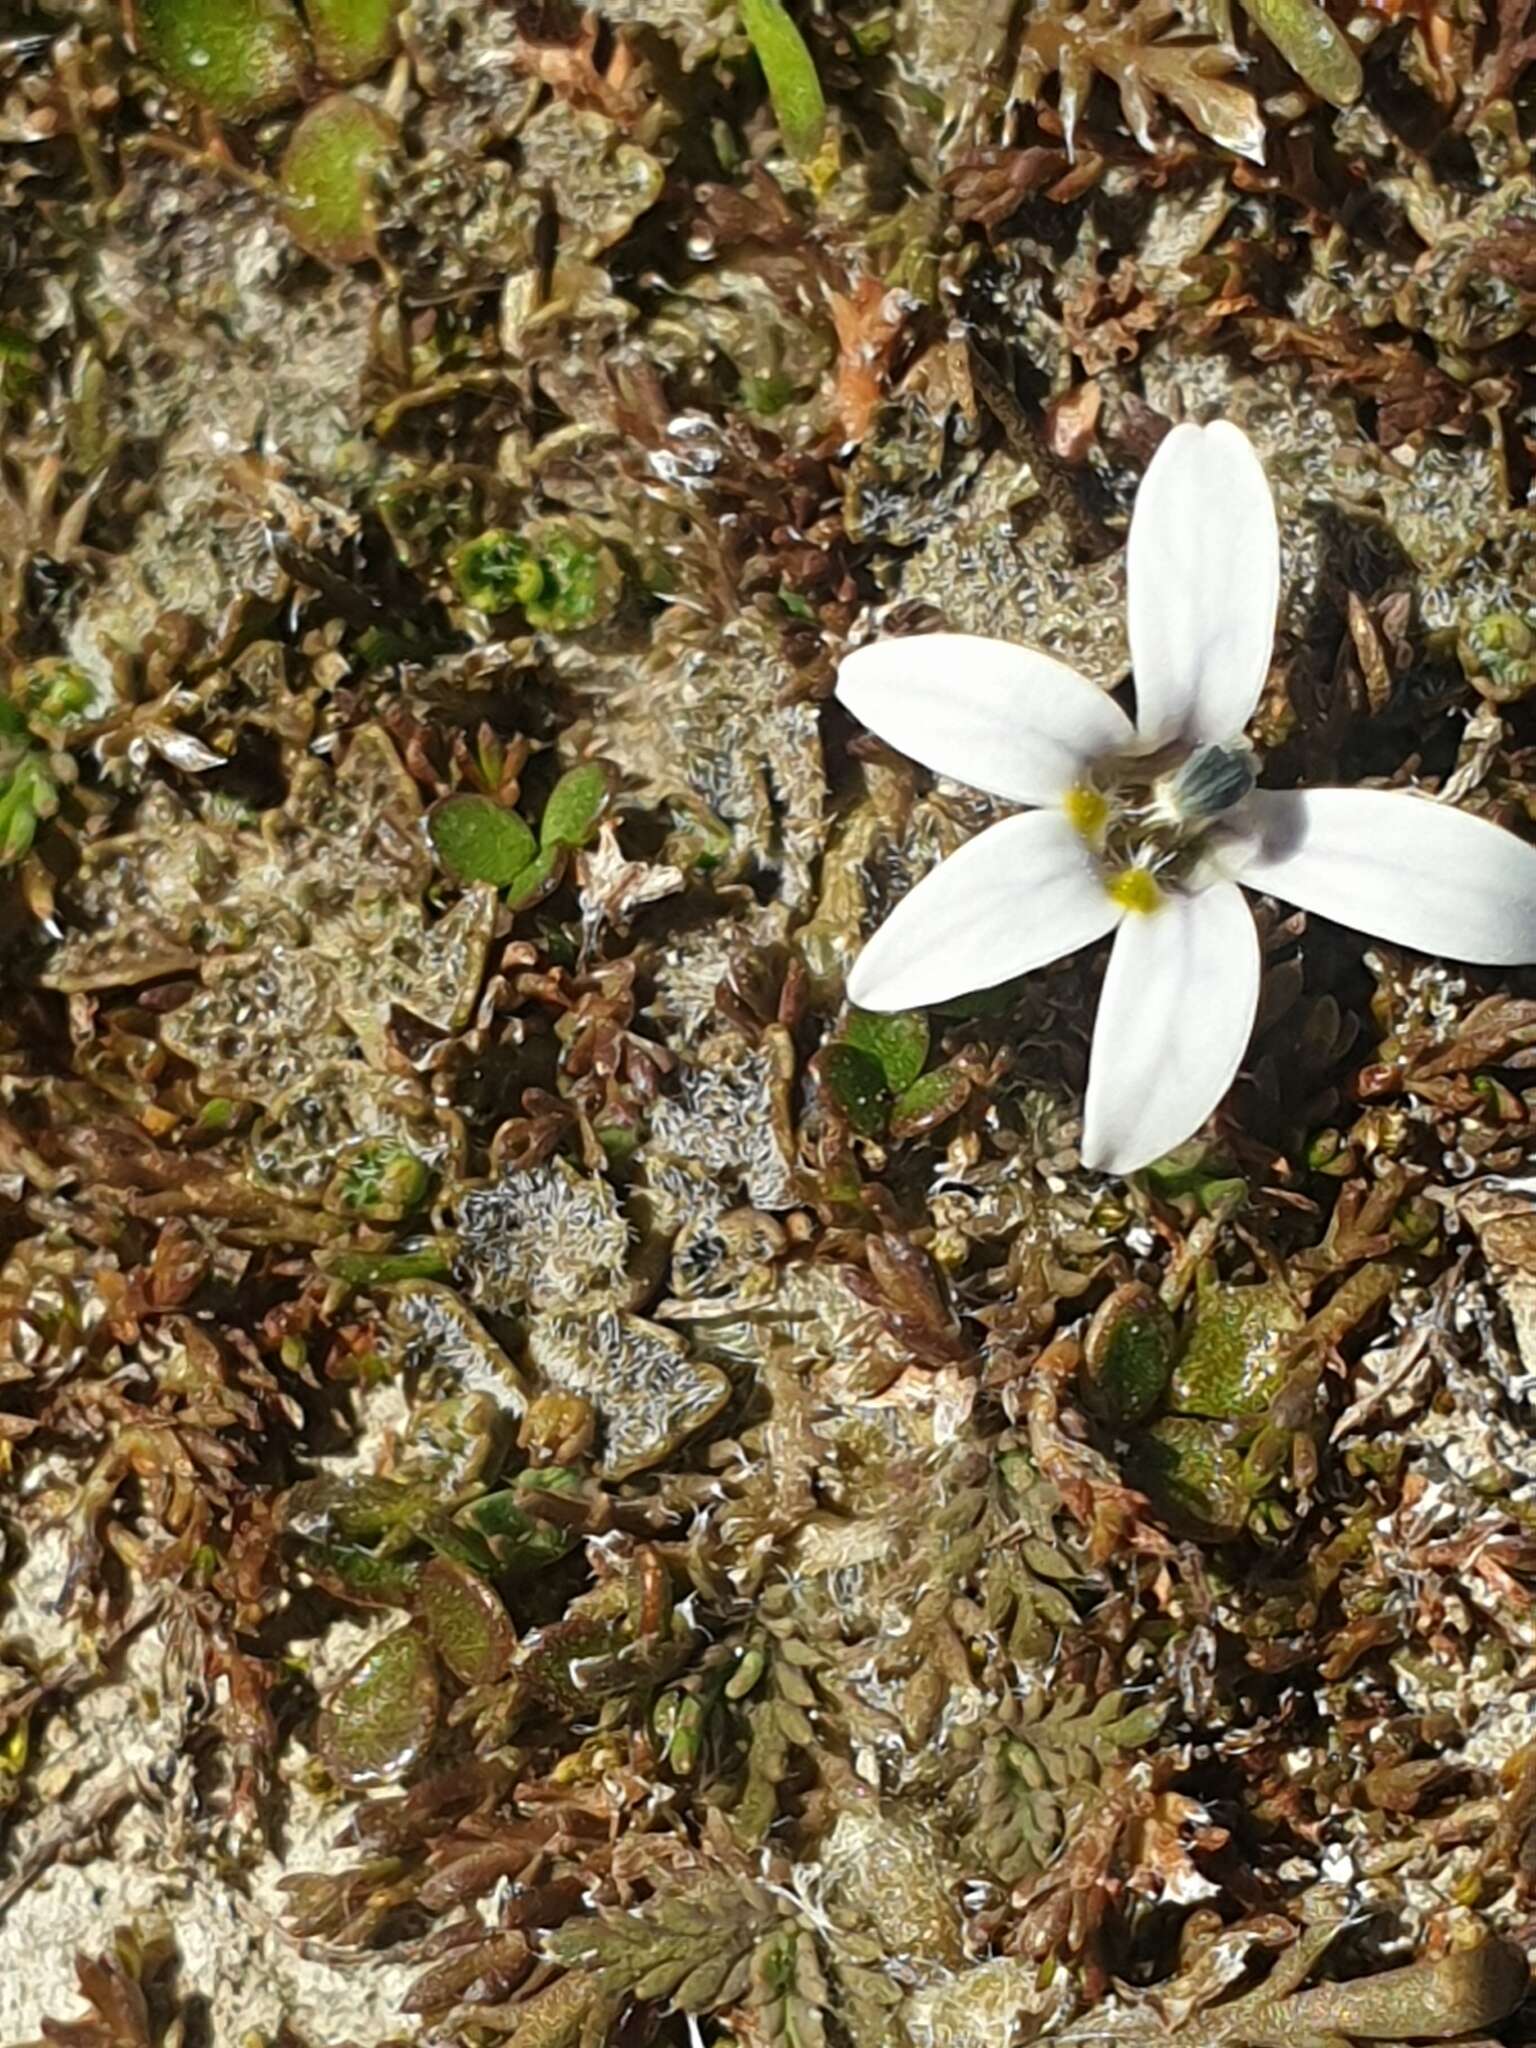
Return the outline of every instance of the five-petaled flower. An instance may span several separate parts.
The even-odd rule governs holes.
[[[1261,947],[1237,881],[1386,941],[1469,962],[1504,965],[1536,960],[1536,849],[1494,823],[1415,793],[1369,789],[1260,790],[1244,733],[1269,669],[1280,580],[1278,529],[1264,468],[1241,430],[1225,423],[1173,428],[1151,462],[1136,499],[1127,547],[1128,627],[1136,700],[1135,724],[1108,694],[1048,655],[990,638],[943,633],[877,641],[843,660],[837,692],[854,714],[889,744],[941,774],[1029,808],[992,825],[923,878],[872,937],[849,978],[850,1001],[873,1011],[922,1007],[1013,978],[1115,932],[1093,1037],[1081,1156],[1090,1167],[1127,1174],[1198,1130],[1231,1086],[1251,1034],[1259,995]]]

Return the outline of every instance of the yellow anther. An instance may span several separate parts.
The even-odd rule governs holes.
[[[1064,801],[1064,809],[1069,822],[1081,838],[1091,846],[1100,845],[1110,813],[1109,802],[1100,792],[1086,785],[1079,785],[1069,791]]]
[[[1106,887],[1111,899],[1124,910],[1149,915],[1159,908],[1163,900],[1163,893],[1154,875],[1145,868],[1133,866],[1121,870],[1107,880]]]

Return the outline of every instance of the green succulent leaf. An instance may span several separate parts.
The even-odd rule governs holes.
[[[316,1543],[303,1545],[299,1553],[305,1570],[324,1588],[343,1599],[368,1607],[407,1607],[412,1603],[421,1569],[418,1561],[378,1555],[368,1549],[354,1546]]]
[[[343,84],[358,81],[379,68],[393,54],[398,42],[396,22],[399,0],[303,0],[317,63],[326,76]]]
[[[346,1155],[325,1195],[325,1207],[374,1221],[394,1221],[405,1217],[426,1199],[434,1178],[430,1167],[398,1139],[381,1138],[366,1141]]]
[[[845,1040],[825,1047],[818,1060],[822,1081],[848,1121],[850,1127],[860,1136],[878,1138],[885,1130],[890,1097],[883,1073],[874,1057]]]
[[[1359,98],[1364,81],[1360,60],[1348,38],[1315,0],[1240,0],[1245,13],[1304,82],[1322,98],[1338,108],[1347,107]]]
[[[1233,1443],[1229,1425],[1173,1415],[1156,1422],[1134,1446],[1127,1467],[1129,1477],[1177,1531],[1205,1540],[1227,1540],[1240,1534],[1252,1501],[1242,1456]]]
[[[1139,1176],[1163,1199],[1171,1203],[1191,1201],[1199,1213],[1222,1219],[1247,1202],[1247,1185],[1241,1176],[1232,1175],[1201,1140],[1189,1141],[1141,1169]]]
[[[520,816],[486,796],[467,793],[444,798],[429,814],[428,833],[442,866],[457,880],[507,886],[526,869],[538,851],[532,833]]]
[[[485,1540],[499,1569],[514,1572],[535,1571],[560,1559],[574,1547],[579,1538],[571,1530],[530,1513],[526,1504],[529,1492],[580,1493],[583,1475],[574,1468],[553,1466],[526,1470],[508,1490],[484,1496],[462,1511],[457,1521]]]
[[[938,1127],[962,1108],[970,1095],[971,1083],[967,1075],[957,1066],[946,1064],[920,1076],[898,1094],[891,1107],[890,1134],[894,1140],[901,1141]]]
[[[561,776],[549,795],[540,824],[540,846],[546,852],[558,849],[574,849],[586,846],[594,835],[609,794],[610,782],[609,771],[604,763],[594,760],[581,763]]]
[[[780,0],[741,0],[742,22],[763,71],[776,118],[787,147],[796,158],[805,162],[815,157],[825,136],[826,102],[812,56],[802,34]]]
[[[329,1477],[303,1481],[289,1489],[284,1502],[283,1527],[291,1533],[316,1540],[368,1546],[415,1531],[433,1504],[421,1488],[379,1476],[345,1480]]]
[[[920,1076],[929,1049],[930,1027],[926,1014],[918,1010],[885,1014],[852,1009],[844,1033],[844,1041],[870,1056],[880,1068],[890,1094],[899,1095]]]
[[[406,1775],[425,1752],[436,1726],[439,1692],[432,1651],[423,1632],[412,1623],[382,1639],[355,1662],[326,1701],[317,1726],[317,1747],[329,1771],[337,1783],[357,1787],[393,1782]]]
[[[300,245],[326,262],[341,265],[365,261],[376,252],[373,196],[380,175],[396,155],[398,138],[393,124],[372,106],[349,95],[334,95],[308,110],[293,132],[279,174],[285,223]]]
[[[22,859],[31,848],[40,822],[54,813],[58,803],[57,785],[44,755],[37,750],[24,751],[14,762],[7,776],[0,771],[0,864],[10,864]]]
[[[452,1261],[445,1247],[434,1244],[396,1252],[378,1252],[334,1251],[317,1253],[316,1264],[322,1272],[353,1287],[367,1287],[414,1279],[439,1279],[451,1273]]]
[[[1132,1283],[1116,1290],[1102,1305],[1092,1321],[1084,1347],[1084,1386],[1089,1405],[1107,1420],[1119,1426],[1142,1421],[1160,1405],[1168,1385],[1177,1349],[1177,1335],[1171,1318],[1152,1290]]]
[[[573,633],[598,622],[612,611],[617,601],[621,579],[612,554],[599,543],[587,541],[568,529],[544,530],[539,536],[536,555],[537,586],[520,601],[529,623],[537,629]]]
[[[482,1577],[441,1555],[430,1562],[422,1572],[417,1591],[417,1607],[440,1658],[454,1676],[470,1686],[492,1684],[504,1675],[516,1646],[516,1636],[498,1594]]]
[[[49,734],[77,723],[88,716],[96,699],[96,691],[89,677],[72,662],[58,659],[45,659],[35,663],[20,673],[13,686],[14,695],[26,722]]]
[[[1287,1375],[1304,1319],[1287,1289],[1271,1282],[1239,1286],[1204,1279],[1197,1292],[1195,1319],[1170,1386],[1171,1405],[1181,1413],[1229,1420],[1250,1417],[1263,1412]]]
[[[302,25],[290,0],[133,0],[131,19],[141,53],[179,90],[225,119],[244,121],[294,101],[302,91],[309,55]]]
[[[509,907],[515,910],[527,908],[547,894],[563,873],[567,856],[564,848],[552,847],[536,854],[507,885],[506,899]]]

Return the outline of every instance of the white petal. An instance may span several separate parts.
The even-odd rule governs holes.
[[[866,945],[849,978],[848,998],[860,1008],[884,1011],[920,1007],[991,986],[1048,963],[1106,934],[1123,914],[1107,895],[1084,844],[1061,813],[1041,810],[1009,818],[987,829],[935,868],[902,901]]]
[[[1279,589],[1279,539],[1272,497],[1260,459],[1243,433],[1228,422],[1208,426],[1178,425],[1165,437],[1146,472],[1135,502],[1128,543],[1128,629],[1134,669],[1138,735],[1148,747],[1182,737],[1193,741],[1226,742],[1242,731],[1257,704],[1272,650]]]
[[[1255,791],[1242,808],[1242,824],[1258,827],[1258,848],[1243,869],[1243,882],[1378,939],[1458,960],[1497,966],[1536,961],[1536,848],[1489,821],[1407,792],[1325,788],[1290,792]]]
[[[837,694],[854,715],[894,748],[940,774],[1021,804],[1047,804],[1057,802],[1092,758],[1124,750],[1134,739],[1129,721],[1113,700],[1074,670],[1044,654],[1005,641],[964,634],[936,633],[878,641],[847,656],[840,666]]]
[[[1232,1083],[1251,1034],[1259,993],[1260,951],[1254,922],[1236,885],[1222,882],[1192,896],[1172,895],[1152,914],[1129,914],[1117,934],[1098,1010],[1093,1039],[1082,1151],[1085,1165],[1104,1171],[1131,1173],[1190,1137],[1215,1109]]]

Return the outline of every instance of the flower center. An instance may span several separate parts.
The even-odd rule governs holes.
[[[1121,756],[1102,760],[1063,800],[1069,822],[1094,855],[1107,893],[1125,910],[1148,913],[1157,908],[1167,887],[1194,886],[1208,830],[1254,789],[1257,767],[1251,749],[1239,742],[1163,752],[1155,756]]]
[[[1144,866],[1132,866],[1122,869],[1105,879],[1105,887],[1111,899],[1128,912],[1148,914],[1157,909],[1163,900],[1163,892],[1154,874]]]

